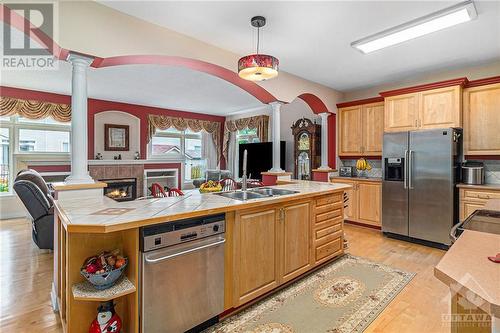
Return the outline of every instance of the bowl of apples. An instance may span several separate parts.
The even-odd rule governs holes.
[[[80,273],[88,281],[98,290],[104,290],[110,288],[122,275],[124,270],[128,263],[128,259],[121,254],[119,250],[114,250],[112,251],[105,251],[96,256],[93,256],[86,259],[82,267]]]

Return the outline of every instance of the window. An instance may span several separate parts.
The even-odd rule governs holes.
[[[0,166],[0,193],[5,192],[9,192],[10,174],[10,128],[0,128],[1,157],[2,158]]]
[[[68,155],[70,151],[70,132],[71,128],[70,123],[63,123],[50,118],[35,120],[24,118],[17,116],[11,116],[9,117],[0,117],[0,142],[2,146],[2,159],[0,167],[0,193],[12,191],[10,187],[13,179],[13,165],[15,165],[13,156],[24,154],[24,158],[30,154],[45,154],[49,155],[58,154]]]
[[[246,128],[248,129],[244,129],[237,132],[237,140],[238,144],[251,143],[256,143],[260,142],[259,138],[257,134],[257,128],[251,129]]]
[[[150,158],[159,158],[184,160],[184,179],[188,182],[202,177],[206,169],[206,161],[202,155],[202,148],[203,144],[201,131],[197,133],[190,130],[183,131],[179,131],[174,128],[170,128],[166,130],[157,130],[148,147],[148,153]]]

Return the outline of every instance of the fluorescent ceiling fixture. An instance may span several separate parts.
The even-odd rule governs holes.
[[[469,21],[478,17],[473,1],[466,1],[461,3],[428,15],[378,33],[351,43],[351,46],[359,50],[364,53],[368,53],[407,41],[419,37],[462,23]]]

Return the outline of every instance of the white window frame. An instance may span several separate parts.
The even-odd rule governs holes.
[[[190,180],[186,179],[186,165],[189,159],[186,156],[185,147],[186,149],[186,139],[200,139],[203,145],[203,140],[200,132],[196,133],[186,133],[186,130],[179,133],[156,132],[154,136],[155,137],[180,138],[181,148],[180,146],[181,153],[179,154],[167,156],[165,155],[152,155],[152,141],[148,144],[148,148],[147,159],[150,160],[177,161],[175,162],[180,161],[182,165],[182,175],[181,179],[185,186],[193,182]],[[200,160],[204,160],[201,157]]]
[[[9,191],[0,193],[0,196],[5,195],[12,195],[12,187],[14,179],[14,176],[17,172],[17,162],[21,162],[31,160],[42,160],[46,161],[63,159],[66,160],[70,160],[70,152],[51,152],[29,151],[19,151],[20,137],[20,130],[25,129],[51,131],[68,132],[70,135],[69,146],[71,150],[71,123],[65,124],[47,124],[24,122],[20,121],[18,115],[9,116],[9,120],[0,120],[0,126],[3,128],[9,128]]]

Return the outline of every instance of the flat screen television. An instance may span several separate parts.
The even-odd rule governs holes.
[[[246,148],[247,151],[247,177],[254,179],[262,179],[261,172],[268,171],[272,168],[272,142],[264,142],[262,143],[248,143],[239,145],[239,176],[243,176],[243,153]],[[286,142],[281,140],[280,145],[280,165],[281,169],[285,170]]]

